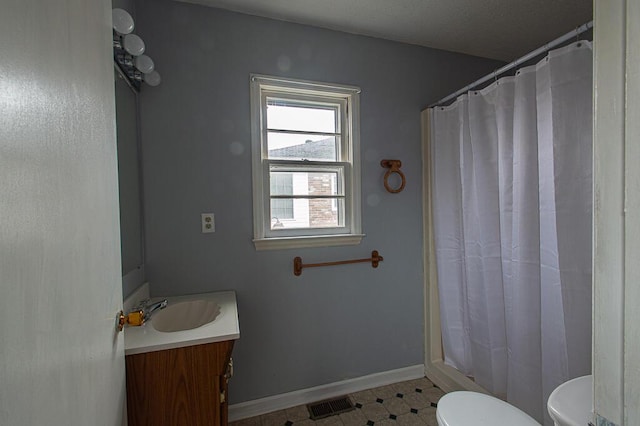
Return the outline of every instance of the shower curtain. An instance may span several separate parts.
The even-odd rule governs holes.
[[[431,108],[430,132],[433,220],[443,345],[445,362],[472,378],[487,390],[513,404],[541,422],[549,424],[546,402],[551,391],[565,380],[591,373],[592,112],[592,50],[590,42],[581,41],[550,52],[539,64],[520,69],[515,76],[502,78],[487,88],[461,96],[451,106]]]

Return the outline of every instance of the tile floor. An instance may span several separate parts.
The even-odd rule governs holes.
[[[444,393],[426,378],[422,378],[353,393],[349,395],[357,409],[345,413],[328,417],[315,421],[311,420],[306,405],[299,406],[230,423],[230,426],[356,426],[437,426],[436,415],[437,402]]]

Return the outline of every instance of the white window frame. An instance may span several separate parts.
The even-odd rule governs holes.
[[[361,229],[361,195],[359,129],[359,87],[339,85],[252,74],[250,78],[251,96],[251,116],[253,191],[254,244],[257,250],[354,245],[359,244],[364,236]],[[331,162],[332,167],[339,168],[344,175],[344,227],[332,228],[310,228],[278,230],[271,230],[269,170],[271,166],[289,166],[293,168],[308,167],[311,172],[327,166],[327,162],[306,161],[268,160],[265,123],[267,95],[294,99],[313,100],[317,98],[329,99],[333,102],[341,104],[341,152],[339,161]]]

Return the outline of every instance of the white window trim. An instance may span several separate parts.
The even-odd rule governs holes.
[[[323,83],[252,74],[250,78],[251,96],[252,167],[253,179],[253,200],[254,244],[257,250],[283,249],[351,245],[358,245],[364,236],[361,229],[361,189],[359,109],[359,87]],[[356,119],[346,121],[345,124],[350,125],[349,132],[350,140],[347,158],[351,164],[351,178],[345,181],[345,193],[350,195],[345,202],[349,204],[344,208],[349,216],[350,229],[349,233],[323,235],[278,237],[268,236],[264,218],[268,208],[265,201],[269,188],[265,187],[265,173],[268,173],[268,164],[264,159],[266,155],[262,140],[261,90],[289,91],[293,94],[301,92],[312,95],[328,96],[327,90],[339,95],[338,99],[346,99],[350,115]]]

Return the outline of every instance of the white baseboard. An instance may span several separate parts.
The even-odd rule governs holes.
[[[425,371],[424,364],[412,366],[365,376],[305,389],[240,403],[229,406],[229,421],[234,421],[313,402],[319,401],[330,398],[403,381],[425,377]]]

